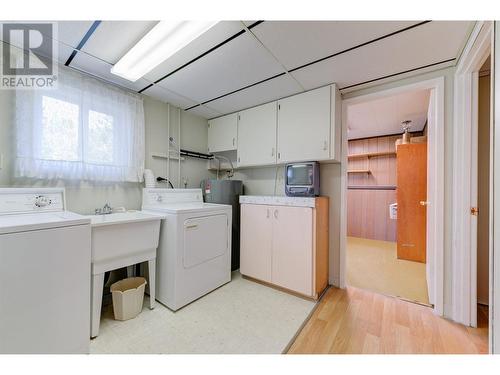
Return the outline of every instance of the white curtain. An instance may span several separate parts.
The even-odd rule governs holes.
[[[111,182],[127,181],[132,182],[141,182],[143,178],[145,156],[144,113],[142,98],[78,73],[59,67],[57,88],[45,90],[17,90],[15,107],[16,145],[15,176],[46,179],[64,179]]]

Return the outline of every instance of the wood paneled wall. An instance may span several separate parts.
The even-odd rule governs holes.
[[[396,155],[389,155],[351,159],[348,162],[348,170],[370,170],[370,173],[357,173],[348,175],[348,223],[347,231],[349,236],[389,241],[396,241],[397,220],[390,220],[389,215],[389,205],[396,202]],[[369,139],[353,140],[348,142],[348,155],[383,152],[396,152],[395,141],[402,136],[386,136]]]

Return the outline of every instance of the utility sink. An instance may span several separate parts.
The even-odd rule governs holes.
[[[158,245],[161,216],[159,216],[139,211],[134,211],[130,212],[116,213],[102,215],[93,215],[89,216],[91,220],[92,234],[92,269],[93,273],[100,273],[126,266],[124,263],[135,264],[131,263],[136,256],[142,253],[156,253],[156,249]],[[130,262],[126,261],[130,258]]]
[[[99,215],[90,215],[91,223],[91,250],[92,292],[91,337],[98,337],[105,272],[127,267],[128,276],[132,276],[133,265],[144,262],[148,262],[148,277],[150,300],[150,308],[154,308],[155,300],[155,283],[156,251],[159,241],[160,223],[163,216],[139,211]]]

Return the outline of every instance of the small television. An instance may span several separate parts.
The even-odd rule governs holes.
[[[310,162],[294,163],[285,165],[285,192],[287,196],[310,197],[319,196],[320,179],[319,163],[314,161]]]

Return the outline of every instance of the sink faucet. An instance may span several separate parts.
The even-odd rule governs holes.
[[[100,215],[111,214],[113,210],[111,206],[107,203],[101,208],[99,208],[95,209],[95,213],[96,215]]]

